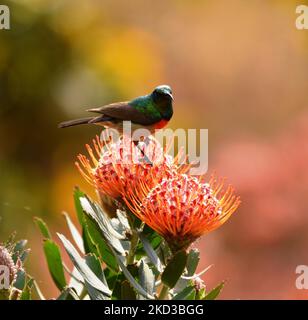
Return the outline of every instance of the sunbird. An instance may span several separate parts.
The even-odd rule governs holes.
[[[132,126],[132,130],[143,128],[148,129],[152,134],[157,129],[165,127],[173,116],[173,97],[171,88],[167,85],[160,85],[153,90],[150,94],[138,97],[130,101],[113,103],[96,108],[89,109],[85,111],[100,114],[96,116],[78,119],[63,122],[59,124],[59,128],[64,128],[84,124],[93,124],[100,125],[106,128],[111,128],[116,129],[120,132],[123,132],[123,121],[131,121]]]

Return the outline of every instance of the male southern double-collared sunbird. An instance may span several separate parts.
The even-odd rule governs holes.
[[[161,129],[167,125],[173,114],[173,108],[172,104],[173,102],[172,89],[167,85],[161,85],[156,87],[153,92],[147,95],[138,97],[130,101],[114,103],[97,108],[86,110],[90,112],[98,113],[100,115],[96,116],[90,117],[67,121],[60,123],[58,127],[63,128],[77,125],[86,124],[94,124],[103,126],[107,128],[114,128],[121,132],[123,129],[123,121],[131,121],[132,125],[132,130],[143,128],[147,129],[151,132],[153,132],[157,129]]]

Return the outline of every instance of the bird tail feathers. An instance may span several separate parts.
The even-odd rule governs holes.
[[[85,124],[94,124],[106,121],[108,121],[112,120],[112,118],[101,115],[102,116],[94,117],[90,117],[78,119],[61,122],[58,126],[60,128],[65,128],[69,127],[74,126]]]

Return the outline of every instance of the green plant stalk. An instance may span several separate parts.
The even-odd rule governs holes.
[[[158,300],[167,300],[168,295],[169,291],[169,287],[165,285],[163,285],[163,286],[158,297]]]
[[[134,264],[135,258],[135,253],[139,242],[139,238],[138,233],[134,230],[133,229],[132,233],[130,241],[131,241],[131,244],[129,252],[127,256],[127,265],[131,265]]]
[[[10,294],[10,290],[2,289],[0,291],[0,300],[9,300]]]
[[[127,207],[126,205],[127,218],[131,229],[132,234],[130,240],[131,245],[130,248],[129,252],[127,256],[127,265],[131,265],[134,264],[135,258],[135,253],[139,242],[139,238],[138,233],[134,226],[136,218],[129,210]],[[143,225],[142,223],[142,229],[143,227],[144,223]]]
[[[84,286],[79,296],[79,299],[82,300],[85,298],[88,293],[86,287]]]

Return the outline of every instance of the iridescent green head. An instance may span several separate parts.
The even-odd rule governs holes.
[[[152,93],[151,95],[154,102],[157,108],[165,119],[170,120],[173,114],[173,110],[172,105],[173,99],[172,90],[170,86],[166,85],[161,85],[157,87],[156,87]]]
[[[167,85],[161,85],[157,87],[156,87],[153,92],[152,95],[154,99],[160,99],[173,100],[172,91],[171,87]]]

